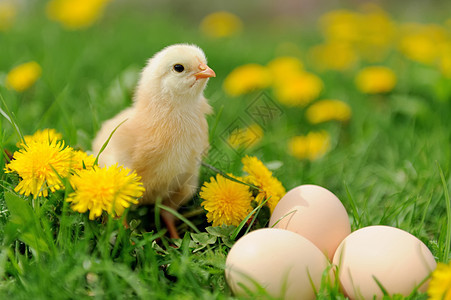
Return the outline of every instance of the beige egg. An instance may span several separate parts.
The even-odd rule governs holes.
[[[390,295],[397,294],[407,296],[436,268],[436,263],[431,252],[419,239],[407,232],[397,228],[386,226],[370,226],[358,230],[349,235],[339,246],[334,256],[333,263],[338,266],[340,282],[345,293],[352,299],[373,299],[373,295],[380,299],[384,294],[373,277],[375,277]],[[424,293],[427,288],[427,282],[418,289]]]
[[[346,236],[350,234],[351,230],[349,219],[347,212],[340,200],[330,191],[322,187],[315,185],[301,185],[289,191],[279,202],[275,208],[269,222],[269,227],[285,229],[298,233],[313,242],[331,261],[337,247]]]
[[[290,231],[279,229],[266,228],[253,231],[239,239],[232,247],[227,257],[225,274],[228,285],[236,296],[249,296],[245,289],[256,292],[259,286],[265,289],[267,293],[273,297],[287,299],[316,299],[312,283],[317,291],[320,286],[323,271],[328,267],[327,259],[315,245],[301,236]]]

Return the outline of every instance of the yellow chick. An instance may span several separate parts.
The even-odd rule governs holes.
[[[164,205],[177,209],[192,197],[197,190],[199,170],[203,153],[208,149],[208,126],[205,115],[211,112],[211,108],[203,94],[208,79],[217,75],[208,65],[204,52],[198,46],[185,44],[176,44],[164,48],[150,59],[142,72],[135,94],[133,105],[104,123],[93,142],[93,153],[97,154],[113,132],[117,128],[108,144],[99,157],[99,166],[109,166],[117,163],[136,171],[141,177],[146,191],[140,203],[144,205],[153,204],[158,198],[162,199]],[[178,238],[174,216],[169,212],[162,210],[161,215],[172,238]]]

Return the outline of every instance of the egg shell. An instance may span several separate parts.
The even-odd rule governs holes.
[[[279,228],[289,230],[299,234],[313,242],[331,261],[336,249],[343,239],[350,234],[351,230],[349,219],[347,212],[340,200],[330,191],[322,187],[315,185],[301,185],[289,191],[279,202],[275,208],[270,218],[269,227]]]
[[[435,259],[430,251],[418,238],[403,230],[394,227],[378,225],[366,227],[356,231],[344,239],[338,248],[333,260],[334,265],[338,266],[340,282],[345,293],[352,299],[373,299],[373,294],[379,299],[383,297],[383,293],[372,276],[378,280],[390,295],[397,294],[408,296],[436,267]],[[427,289],[427,282],[418,289],[424,293]]]
[[[319,290],[323,271],[328,267],[327,259],[315,245],[301,236],[290,231],[278,229],[265,228],[253,231],[239,239],[232,247],[227,257],[225,274],[228,285],[236,296],[249,296],[245,289],[239,285],[243,285],[249,290],[255,292],[258,285],[264,288],[268,294],[276,298],[293,299],[316,299],[312,284]]]

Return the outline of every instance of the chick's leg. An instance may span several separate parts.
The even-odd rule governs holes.
[[[176,210],[184,203],[192,198],[197,189],[197,185],[198,177],[197,175],[189,174],[190,175],[185,175],[182,182],[183,182],[176,191],[171,192],[169,198],[164,201],[164,204]],[[179,238],[179,235],[175,225],[175,218],[170,212],[162,210],[161,216],[166,225],[169,234],[171,238]]]
[[[161,212],[161,216],[165,224],[169,234],[170,238],[176,239],[180,238],[175,223],[175,217],[169,212],[164,210],[162,211]]]

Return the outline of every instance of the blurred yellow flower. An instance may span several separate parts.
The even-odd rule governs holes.
[[[258,124],[254,124],[246,128],[238,128],[233,131],[228,138],[228,144],[237,149],[242,147],[243,149],[251,147],[259,143],[263,136],[263,130]]]
[[[357,87],[361,92],[371,94],[384,93],[389,92],[393,90],[396,84],[397,80],[395,73],[390,69],[386,67],[380,66],[371,66],[360,70],[356,77],[355,81]]]
[[[275,86],[275,95],[278,101],[283,104],[289,106],[304,106],[314,100],[319,96],[321,92],[323,87],[323,83],[321,79],[313,73],[303,72],[299,74],[292,77],[288,77],[285,81]]]
[[[289,56],[281,56],[276,58],[269,62],[267,66],[273,78],[274,84],[279,85],[288,78],[297,75],[303,71],[303,65],[302,61],[295,57]]]
[[[24,137],[25,144],[40,143],[50,143],[57,141],[62,140],[63,137],[61,133],[58,132],[54,129],[44,129],[42,130],[38,130],[32,135],[28,135],[24,136]],[[23,147],[24,143],[22,142],[18,142],[16,147]]]
[[[332,11],[323,15],[320,20],[320,26],[325,37],[328,43],[333,42],[345,43],[352,46],[353,49],[358,52],[358,56],[366,59],[370,61],[380,61],[385,57],[395,38],[396,26],[387,13],[382,8],[372,3],[362,6],[361,12],[346,10],[338,10]],[[341,51],[346,51],[344,47]]]
[[[442,263],[438,263],[436,269],[432,273],[431,279],[429,283],[428,291],[427,292],[430,300],[451,300],[451,262],[447,264]]]
[[[243,179],[247,182],[253,185],[259,189],[257,195],[255,199],[257,203],[261,203],[266,199],[268,199],[266,205],[269,207],[271,214],[280,200],[285,194],[286,190],[278,179],[272,176],[272,172],[268,170],[266,166],[259,160],[255,157],[246,156],[242,159],[243,167],[243,171],[249,174]]]
[[[451,38],[450,40],[442,44],[439,50],[440,50],[438,61],[437,60],[438,67],[441,72],[445,77],[450,78],[451,78]]]
[[[271,75],[269,71],[266,67],[256,64],[246,64],[236,68],[225,78],[223,86],[224,90],[231,96],[237,96],[248,93],[254,90],[263,89],[267,87],[271,84]]]
[[[348,10],[341,9],[337,10],[331,11],[321,16],[320,21],[320,26],[323,33],[327,40],[334,41],[338,41],[353,42],[357,41],[360,37],[359,29],[360,27],[362,17],[359,13]]]
[[[447,34],[445,29],[435,24],[431,24],[427,25],[415,23],[410,23],[402,25],[401,29],[401,38],[399,42],[399,51],[411,60],[430,65],[435,63],[439,59],[441,45],[447,41]]]
[[[133,204],[137,204],[139,199],[143,194],[145,189],[140,181],[141,178],[134,172],[127,168],[116,166],[118,164],[102,168],[95,166],[90,169],[81,170],[71,177],[70,182],[74,190],[65,201],[71,202],[71,208],[75,211],[83,213],[89,210],[89,219],[93,220],[98,217],[105,211],[109,214],[115,216],[121,216],[126,208]]]
[[[16,66],[8,73],[6,77],[6,86],[15,90],[19,92],[22,92],[30,88],[39,78],[41,76],[42,70],[39,64],[33,61]]]
[[[22,146],[22,148],[15,152],[11,161],[5,168],[6,173],[16,172],[19,176],[21,180],[15,189],[15,191],[26,196],[32,194],[35,199],[38,196],[48,196],[48,190],[53,192],[64,188],[61,178],[67,177],[70,173],[70,169],[72,153],[72,148],[68,147],[64,147],[64,143],[54,140],[48,143],[36,141]]]
[[[216,38],[228,37],[236,34],[241,31],[243,25],[241,19],[235,15],[231,13],[224,11],[220,11],[208,15],[203,19],[200,25],[201,31],[208,36]]]
[[[47,3],[47,14],[50,19],[61,23],[67,29],[75,30],[88,27],[90,26],[101,17],[106,6],[111,0],[52,0]]]
[[[16,6],[10,1],[2,1],[4,2],[0,2],[0,31],[5,31],[9,29],[12,25],[14,21],[16,16],[17,10]]]
[[[451,53],[447,55],[443,55],[440,57],[439,66],[442,73],[442,74],[448,78],[451,78]]]
[[[366,3],[362,8],[364,11],[359,23],[360,37],[355,46],[362,57],[372,62],[382,61],[386,57],[388,50],[392,47],[395,40],[397,27],[388,14],[379,6],[373,3]]]
[[[313,103],[306,111],[306,116],[308,121],[313,124],[317,124],[322,122],[326,122],[331,120],[335,120],[345,122],[349,120],[351,116],[351,109],[349,105],[344,102],[338,100],[330,99],[322,100]]]
[[[288,146],[289,148],[289,152],[295,157],[299,159],[304,159],[315,160],[323,156],[330,148],[330,136],[328,132],[324,131],[310,131],[307,135],[303,136],[296,136],[291,139]]]
[[[322,70],[331,70],[344,71],[349,69],[355,64],[358,59],[358,57],[355,51],[352,46],[348,43],[342,42],[329,42],[311,48],[310,53],[312,60],[317,67]]]
[[[207,212],[207,219],[213,226],[230,225],[238,226],[252,210],[251,202],[253,198],[248,186],[225,178],[217,173],[216,178],[212,177],[210,178],[210,182],[205,182],[202,187],[200,193],[200,197],[204,200],[201,205],[204,207]]]

